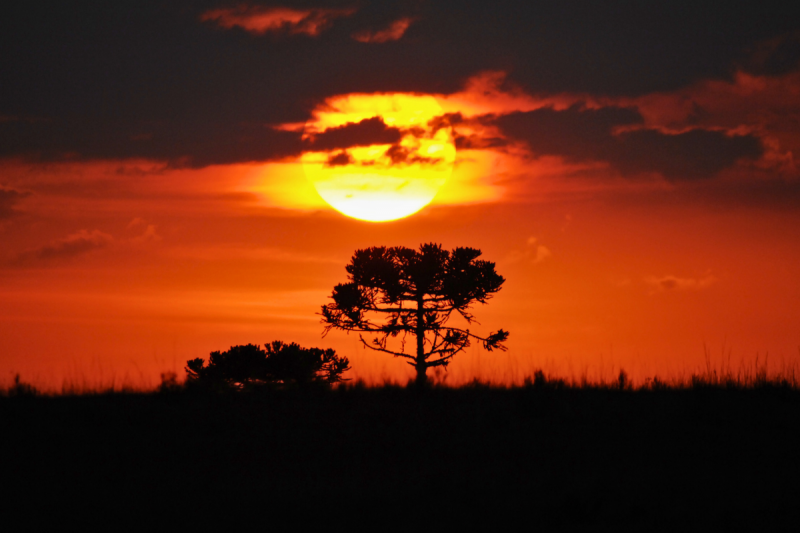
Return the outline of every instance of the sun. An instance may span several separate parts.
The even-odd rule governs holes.
[[[452,173],[456,152],[451,126],[446,121],[436,120],[445,114],[434,96],[395,93],[391,94],[353,94],[331,98],[316,109],[305,127],[304,138],[310,148],[301,157],[304,172],[318,193],[330,206],[347,216],[366,221],[381,222],[399,219],[416,213],[431,202]]]

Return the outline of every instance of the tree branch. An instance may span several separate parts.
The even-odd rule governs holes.
[[[361,335],[359,335],[359,339],[364,346],[372,350],[392,354],[393,356],[406,358],[413,360],[415,359],[411,356],[401,352],[397,352],[384,348],[386,347],[379,346],[377,347],[365,341]]]

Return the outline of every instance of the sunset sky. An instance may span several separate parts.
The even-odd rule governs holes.
[[[56,387],[66,380],[156,382],[161,371],[183,372],[184,361],[238,344],[282,341],[334,349],[352,361],[351,377],[373,382],[408,379],[414,371],[401,360],[361,349],[356,336],[334,331],[323,338],[319,314],[356,249],[381,245],[414,247],[429,242],[479,248],[507,282],[487,305],[474,308],[476,333],[510,330],[507,353],[486,353],[474,347],[453,359],[447,384],[480,379],[517,383],[538,367],[566,375],[606,376],[623,366],[635,377],[679,375],[730,358],[732,366],[768,359],[771,368],[800,363],[800,174],[793,154],[800,151],[800,22],[790,1],[554,2],[381,1],[255,2],[139,1],[13,2],[0,20],[0,382],[19,374],[30,382]]]

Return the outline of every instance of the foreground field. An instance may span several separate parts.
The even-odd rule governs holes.
[[[24,394],[0,398],[4,485],[9,492],[7,519],[21,517],[33,528],[45,525],[180,525],[181,530],[222,521],[228,530],[239,526],[282,527],[286,524],[361,525],[373,528],[456,526],[502,528],[517,527],[521,518],[528,529],[562,531],[640,530],[644,531],[793,530],[800,524],[797,481],[800,477],[800,394],[796,388],[771,385],[744,388],[700,387],[680,389],[616,390],[610,387],[570,387],[541,384],[511,389],[471,387],[417,391],[400,387],[353,387],[332,391],[273,390],[246,394],[209,394],[176,389],[171,392],[40,397]]]

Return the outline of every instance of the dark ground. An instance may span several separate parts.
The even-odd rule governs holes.
[[[19,517],[33,530],[45,526],[94,528],[109,523],[119,526],[178,526],[183,530],[225,522],[225,531],[238,527],[285,530],[288,524],[298,529],[310,522],[330,528],[417,529],[464,526],[470,529],[556,531],[800,531],[800,391],[770,387],[745,390],[701,389],[641,391],[531,387],[506,390],[475,387],[423,391],[389,388],[353,388],[337,391],[288,391],[219,395],[189,392],[0,398],[4,523]]]

